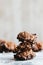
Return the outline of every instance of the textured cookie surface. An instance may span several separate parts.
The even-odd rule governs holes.
[[[29,42],[23,42],[21,43],[16,47],[14,52],[19,52],[28,50],[28,52],[31,48],[31,46]]]
[[[27,32],[20,32],[17,37],[18,40],[23,42],[26,41],[33,42],[33,40],[37,38],[36,35],[37,34],[31,34]]]
[[[13,52],[15,50],[16,46],[16,44],[12,42],[6,42],[5,44],[5,48],[9,49],[7,50],[11,52],[12,51]]]
[[[16,58],[18,60],[29,60],[33,58],[34,56],[35,58],[35,54],[31,49],[30,51],[26,51],[20,52],[15,55],[14,54],[14,58]]]
[[[36,42],[36,43],[32,45],[32,47],[33,51],[37,52],[43,49],[43,47],[41,46],[43,46],[41,42]]]
[[[4,40],[0,40],[0,53],[3,52],[11,52],[12,51],[13,52],[16,47],[16,44],[12,42],[9,42]]]

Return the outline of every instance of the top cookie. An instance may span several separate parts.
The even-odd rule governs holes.
[[[26,41],[31,42],[32,42],[37,38],[36,35],[37,34],[31,34],[25,31],[24,32],[20,32],[17,37],[18,40],[22,42]]]

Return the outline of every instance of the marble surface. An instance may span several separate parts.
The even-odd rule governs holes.
[[[43,51],[36,53],[36,57],[34,59],[25,61],[15,61],[13,55],[15,54],[11,53],[0,53],[0,65],[43,65]]]

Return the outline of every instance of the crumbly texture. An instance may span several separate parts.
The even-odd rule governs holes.
[[[31,48],[31,46],[29,42],[24,42],[20,43],[15,49],[14,52],[19,52],[28,50],[28,52]]]
[[[16,47],[16,44],[15,43],[2,40],[0,40],[0,53],[5,52],[13,52]]]
[[[38,51],[42,50],[42,43],[40,42],[36,42],[36,43],[32,45],[32,49],[34,52],[38,52]]]
[[[11,42],[7,42],[6,41],[5,46],[10,52],[12,51],[13,52],[17,46],[15,43]]]
[[[32,50],[32,48],[29,42],[24,42],[20,43],[16,48],[15,51],[16,55],[14,55],[14,58],[18,60],[28,60],[32,59],[35,55],[35,54]]]
[[[21,52],[20,52],[15,55],[14,56],[15,59],[18,60],[29,60],[33,58],[34,56],[35,58],[35,54],[32,50],[28,51],[29,50]]]
[[[31,34],[25,31],[24,32],[20,32],[17,37],[18,40],[22,42],[26,41],[31,42],[32,42],[37,38],[36,34]]]
[[[20,32],[17,37],[17,38],[21,43],[15,48],[14,53],[16,53],[14,56],[15,59],[20,60],[28,60],[32,59],[35,55],[34,51],[35,52],[37,52],[43,49],[43,43],[39,42],[37,42],[37,38],[36,34],[31,34],[25,31],[24,32]]]

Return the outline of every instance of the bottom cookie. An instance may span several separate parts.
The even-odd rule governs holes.
[[[35,57],[35,53],[31,50],[30,51],[20,52],[15,55],[14,56],[15,59],[18,60],[29,60]]]

